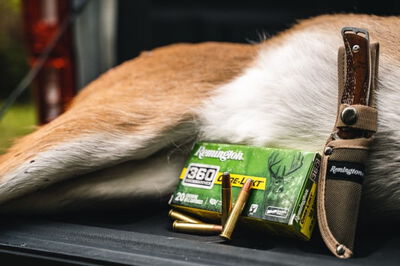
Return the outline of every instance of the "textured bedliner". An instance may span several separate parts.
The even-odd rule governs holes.
[[[0,259],[5,257],[17,260],[25,259],[29,262],[33,261],[42,263],[46,261],[80,264],[93,264],[176,265],[267,265],[271,264],[286,265],[338,265],[342,264],[357,265],[397,265],[400,260],[400,230],[392,226],[381,228],[366,226],[359,229],[356,251],[357,256],[347,261],[338,260],[328,252],[319,236],[319,232],[315,232],[311,242],[306,242],[293,239],[272,237],[267,235],[258,234],[240,227],[235,234],[234,239],[230,245],[221,243],[217,237],[188,235],[170,231],[167,215],[168,209],[156,206],[145,210],[139,210],[143,218],[135,218],[134,212],[126,213],[107,213],[100,215],[77,214],[73,216],[56,217],[49,217],[45,219],[23,219],[16,217],[2,217],[0,236]]]

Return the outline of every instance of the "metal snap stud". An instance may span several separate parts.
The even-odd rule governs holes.
[[[337,255],[341,256],[342,255],[345,253],[345,250],[343,245],[338,245],[336,249],[336,251]]]
[[[333,152],[333,148],[329,146],[327,146],[324,151],[324,154],[327,155],[331,155]]]
[[[354,45],[352,48],[353,53],[358,53],[360,49],[360,46],[358,45]]]
[[[344,123],[348,125],[353,125],[357,120],[357,112],[355,108],[353,107],[347,107],[342,111],[341,115],[341,119],[343,122]]]

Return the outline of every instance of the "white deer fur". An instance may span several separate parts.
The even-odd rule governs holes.
[[[201,139],[231,143],[242,143],[265,146],[321,151],[335,123],[337,106],[337,48],[343,44],[339,36],[329,33],[323,34],[305,30],[287,37],[283,45],[275,49],[261,50],[255,64],[238,78],[218,89],[215,96],[207,100],[199,115],[202,120]],[[377,107],[379,111],[378,131],[368,164],[368,176],[365,180],[364,192],[365,204],[372,212],[397,212],[400,208],[400,129],[400,111],[397,106],[400,101],[400,89],[396,89],[400,81],[400,64],[385,56],[381,56],[380,64],[378,100]]]
[[[339,27],[326,28],[315,23],[278,37],[279,41],[261,45],[254,62],[232,81],[220,86],[209,96],[205,97],[202,105],[194,110],[192,115],[178,123],[177,127],[152,134],[91,134],[65,141],[37,154],[4,176],[0,188],[1,211],[50,211],[95,206],[117,201],[133,202],[145,198],[165,198],[173,191],[188,148],[179,149],[173,143],[192,142],[194,137],[200,140],[290,148],[317,151],[321,150],[335,122],[337,97],[337,50],[342,44]],[[400,112],[396,104],[400,102],[400,61],[389,54],[390,50],[383,49],[380,60],[378,101],[379,127],[368,164],[368,175],[364,187],[363,207],[374,213],[400,218]],[[342,16],[342,26],[355,26],[367,28],[372,32],[379,18],[361,17],[351,17],[350,25],[346,24],[346,16]],[[168,151],[156,152],[166,147],[174,151],[170,157]],[[72,179],[76,174],[81,177]]]

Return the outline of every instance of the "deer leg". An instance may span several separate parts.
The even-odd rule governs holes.
[[[7,202],[1,207],[1,212],[6,213],[22,213],[27,214],[36,213],[53,213],[78,210],[98,210],[126,208],[134,206],[139,202],[165,202],[168,196],[173,192],[179,179],[179,174],[183,166],[185,158],[189,150],[188,148],[174,148],[161,151],[143,160],[139,160],[129,161],[75,178],[65,180],[52,185],[44,189]]]
[[[189,121],[170,121],[149,126],[144,123],[140,125],[131,125],[137,128],[130,133],[108,124],[115,119],[110,119],[102,125],[101,120],[92,120],[93,113],[81,116],[79,120],[73,120],[68,113],[34,133],[22,139],[7,154],[0,158],[0,203],[43,188],[62,180],[121,163],[128,160],[136,160],[145,158],[164,147],[169,146],[181,141],[188,136],[193,135],[194,130]],[[126,119],[131,124],[133,119]],[[122,120],[120,115],[117,120]]]

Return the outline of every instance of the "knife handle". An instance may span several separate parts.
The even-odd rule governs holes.
[[[339,101],[340,104],[356,105],[354,104],[369,105],[371,82],[371,55],[368,30],[350,27],[346,27],[342,29],[342,35],[344,43],[345,54],[344,71],[344,86]],[[339,128],[338,136],[343,139],[349,139],[361,137],[369,135],[369,133],[353,127],[343,126]],[[344,124],[348,124],[351,125],[357,118],[357,111],[353,108],[347,108],[339,115]]]

